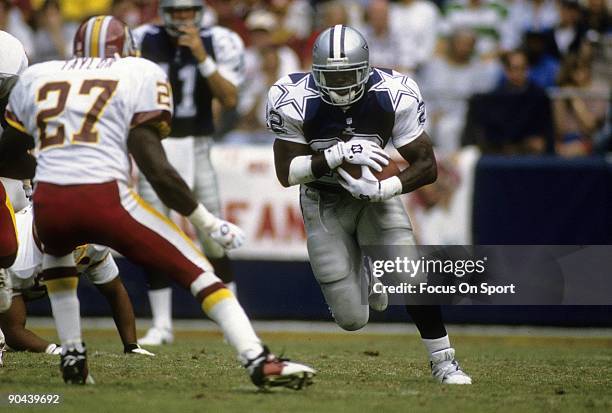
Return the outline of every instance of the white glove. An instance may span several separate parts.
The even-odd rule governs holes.
[[[337,171],[340,176],[337,181],[355,198],[367,201],[376,202],[384,201],[402,192],[402,184],[400,179],[396,176],[391,177],[382,181],[375,179],[369,179],[363,176],[359,179],[355,179],[347,172],[341,168],[338,168]]]
[[[218,228],[214,231],[210,233],[211,238],[218,243],[227,250],[238,248],[244,243],[245,239],[245,235],[241,228],[235,225],[230,222],[224,220],[218,219]]]
[[[389,157],[383,149],[375,143],[367,140],[360,140],[359,139],[346,142],[341,142],[325,150],[324,154],[328,164],[331,169],[335,169],[345,161],[352,164],[359,165],[365,165],[379,172],[382,171],[383,167],[389,164]]]
[[[30,201],[32,201],[32,197],[33,191],[32,184],[31,180],[27,179],[22,181],[22,187],[24,191],[26,198]]]
[[[62,347],[54,343],[51,343],[46,347],[45,352],[46,354],[55,355],[60,355],[62,351]]]
[[[227,221],[220,219],[212,214],[200,203],[188,218],[193,225],[199,230],[210,235],[213,240],[222,246],[226,250],[237,248],[241,246],[245,240],[245,234],[239,227]]]

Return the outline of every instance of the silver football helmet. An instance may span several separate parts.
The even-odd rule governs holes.
[[[350,27],[342,25],[336,25],[323,31],[317,38],[313,47],[313,56],[312,73],[321,97],[325,102],[335,106],[349,106],[357,101],[363,96],[366,83],[370,77],[369,50],[365,38],[356,30]]]
[[[195,14],[193,20],[193,24],[197,27],[201,27],[204,10],[204,4],[203,0],[160,0],[159,5],[159,12],[164,23],[164,26],[170,35],[175,36],[180,36],[180,26],[186,22],[183,20],[175,20],[172,16],[172,11],[179,9],[195,9]]]

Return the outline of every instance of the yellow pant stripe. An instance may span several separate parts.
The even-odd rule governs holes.
[[[205,297],[202,303],[202,308],[205,313],[207,313],[217,304],[221,301],[225,299],[232,298],[234,297],[233,293],[227,288],[222,288]]]
[[[48,293],[54,293],[66,291],[76,290],[78,285],[78,277],[68,277],[64,278],[49,280],[42,282],[46,285]]]
[[[18,233],[14,211],[9,197],[7,193],[6,196],[5,204],[8,210],[11,217],[12,222],[16,240],[18,241],[19,240],[18,235]]]
[[[202,252],[184,232],[172,221],[149,204],[137,194],[130,190],[131,195],[141,207],[168,225],[170,229],[179,234],[191,247],[197,254],[200,257],[206,261],[210,269],[212,266],[206,257]]]

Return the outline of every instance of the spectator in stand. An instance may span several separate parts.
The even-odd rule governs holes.
[[[434,53],[437,42],[438,28],[440,20],[439,12],[436,6],[429,0],[403,0],[392,4],[390,24],[393,34],[402,40],[400,49],[396,52],[402,54],[405,60],[404,65],[409,74],[414,74],[422,64],[428,62]]]
[[[428,104],[427,109],[429,123],[428,129],[436,147],[440,150],[447,153],[460,149],[460,140],[463,129],[468,106],[467,101],[473,94],[487,92],[494,88],[498,75],[499,68],[497,63],[492,61],[485,62],[476,57],[474,52],[476,39],[475,33],[470,29],[458,29],[452,33],[446,46],[446,50],[443,56],[434,58],[422,68],[420,79],[421,90]]]
[[[561,0],[559,6],[559,22],[553,30],[554,42],[556,50],[563,59],[566,56],[570,53],[577,53],[585,37],[586,32],[586,28],[583,23],[582,18],[582,10],[580,5],[577,0]]]
[[[87,18],[87,17],[95,15],[107,14],[112,5],[112,0],[60,0],[60,7],[64,20],[79,23]]]
[[[592,40],[599,40],[600,37],[611,34],[612,24],[606,0],[586,0],[587,8],[585,17],[586,25],[592,36],[596,37]]]
[[[301,47],[303,42],[307,40],[312,31],[312,26],[313,10],[308,0],[269,0],[268,10],[276,14],[279,21],[279,29],[276,34],[276,41],[279,43],[294,43],[297,47]]]
[[[397,36],[392,32],[389,24],[390,14],[389,0],[370,0],[367,8],[366,21],[362,33],[367,40],[370,52],[370,61],[372,66],[387,68],[391,68],[403,73],[407,70],[403,54],[398,52],[401,46],[402,38]]]
[[[568,157],[586,155],[591,154],[595,142],[603,136],[609,111],[609,88],[607,84],[601,84],[592,80],[591,62],[575,55],[571,55],[566,58],[560,73],[559,80],[560,88],[557,95],[553,100],[556,135],[556,149],[560,155]]]
[[[111,14],[119,19],[125,23],[131,28],[136,27],[143,23],[142,17],[141,10],[135,0],[113,0]]]
[[[528,59],[529,67],[529,77],[530,81],[543,88],[549,88],[555,86],[556,84],[560,66],[560,61],[555,55],[557,54],[554,48],[554,43],[553,32],[549,30],[550,31],[542,32],[529,31],[525,33],[524,45],[524,49]]]
[[[0,29],[9,33],[18,39],[22,44],[26,53],[31,61],[35,52],[33,38],[33,33],[29,26],[27,25],[19,8],[13,6],[11,0],[0,0]]]
[[[266,114],[265,106],[269,87],[281,77],[288,74],[300,71],[300,63],[297,54],[288,46],[275,44],[274,33],[279,27],[278,19],[273,13],[263,10],[251,12],[246,21],[246,26],[250,32],[251,46],[245,51],[245,79],[244,86],[241,92],[237,110],[240,117],[238,130],[226,137],[226,141],[233,142],[239,141],[260,142],[270,143],[273,136],[267,131],[265,118]]]
[[[501,29],[501,48],[504,50],[512,50],[519,47],[524,35],[526,31],[535,31],[539,32],[549,30],[556,26],[559,20],[559,15],[556,3],[556,0],[516,0],[510,5],[509,14]]]
[[[76,23],[67,23],[63,20],[59,0],[46,0],[40,9],[35,12],[35,21],[37,29],[34,35],[35,55],[33,56],[32,63],[42,62],[52,60],[62,60],[72,55],[72,45],[71,43],[78,26]]]
[[[476,95],[470,100],[470,104],[466,127],[463,136],[464,144],[477,143],[484,154],[539,154],[554,152],[553,129],[553,124],[550,101],[545,91],[528,79],[528,63],[526,53],[517,50],[506,53],[502,57],[505,77],[500,86],[490,93]]]
[[[300,56],[303,68],[309,71],[312,63],[312,50],[315,40],[322,31],[327,28],[338,24],[349,25],[349,14],[345,2],[337,0],[320,3],[316,9],[317,18],[314,20],[319,23],[315,31],[313,31],[300,50]]]
[[[446,35],[459,28],[471,28],[477,35],[477,39],[475,48],[478,55],[485,57],[491,57],[496,56],[499,48],[500,30],[508,14],[508,9],[503,1],[489,0],[453,0],[446,5],[444,9],[444,17],[441,26],[442,33]]]

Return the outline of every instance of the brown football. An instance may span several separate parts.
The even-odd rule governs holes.
[[[377,172],[366,166],[352,164],[345,161],[340,167],[350,174],[353,178],[357,179],[361,178],[362,174],[362,168],[368,168],[379,181],[398,175],[400,172],[400,170],[396,163],[391,158],[388,165],[384,167],[381,172]]]

